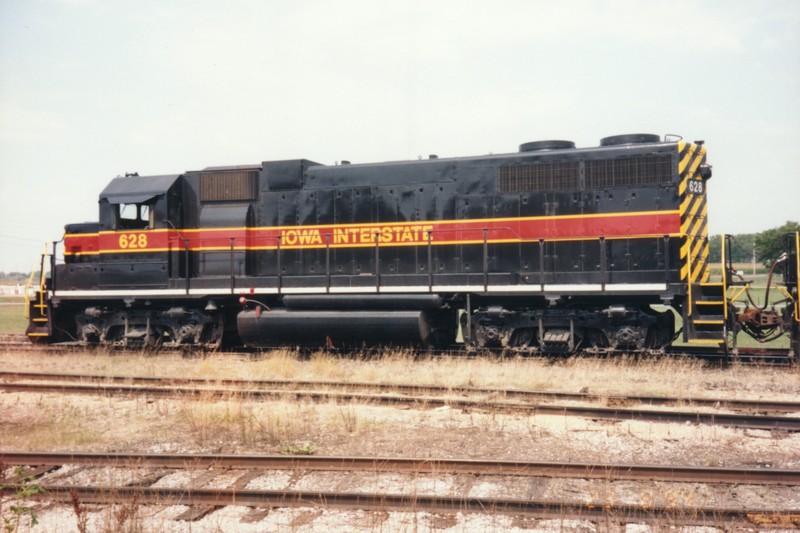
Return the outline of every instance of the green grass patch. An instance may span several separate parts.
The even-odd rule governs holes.
[[[24,305],[21,301],[18,305],[14,304],[8,304],[0,305],[0,333],[9,334],[24,334],[27,326],[27,321],[24,315]]]

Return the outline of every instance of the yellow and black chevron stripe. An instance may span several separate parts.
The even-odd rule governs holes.
[[[707,204],[705,183],[699,174],[700,165],[705,162],[706,152],[705,146],[682,141],[678,143],[679,159],[679,188],[681,227],[681,233],[684,237],[681,249],[681,279],[690,283],[705,282],[709,279],[708,256],[709,251],[707,217]]]

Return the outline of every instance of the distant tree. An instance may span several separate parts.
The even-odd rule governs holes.
[[[7,283],[19,283],[24,282],[28,280],[29,274],[18,272],[10,272],[8,273],[4,272],[0,272],[0,281]]]
[[[755,238],[757,234],[739,234],[735,235],[731,235],[730,245],[728,248],[728,253],[733,263],[738,263],[751,262]],[[720,263],[721,243],[719,235],[713,235],[709,237],[709,261],[713,263]]]
[[[756,255],[759,260],[765,267],[770,268],[775,261],[785,249],[785,234],[800,231],[800,223],[793,221],[787,221],[784,225],[764,231],[756,235],[755,242]]]

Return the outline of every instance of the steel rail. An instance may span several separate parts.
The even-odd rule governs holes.
[[[635,409],[588,407],[456,399],[344,393],[331,393],[312,391],[237,389],[135,386],[130,385],[22,383],[1,382],[0,389],[9,392],[25,392],[73,394],[128,395],[142,395],[156,397],[186,397],[264,399],[288,399],[312,401],[333,401],[343,403],[355,402],[372,405],[407,406],[418,408],[446,407],[481,411],[523,413],[529,415],[548,415],[571,416],[600,419],[703,424],[767,430],[800,431],[800,418],[759,415],[725,414],[678,411],[659,411]]]
[[[712,362],[747,364],[752,364],[764,366],[785,366],[798,364],[797,357],[790,356],[788,348],[737,348],[738,353],[730,354],[721,349],[701,348],[689,346],[672,346],[666,349],[665,354],[672,357],[690,357]],[[25,351],[42,351],[47,352],[67,349],[71,351],[84,350],[92,350],[97,347],[81,342],[65,342],[50,344],[32,344],[25,335],[13,334],[7,334],[4,340],[0,337],[0,350],[17,349]],[[473,359],[474,355],[465,354],[463,345],[454,344],[451,348],[433,353],[437,355],[447,355],[452,354],[456,357]],[[241,346],[228,348],[227,353],[237,354],[250,353],[261,353],[274,347],[260,348],[252,348]],[[169,349],[158,349],[159,353],[167,354],[174,353],[183,353],[179,350],[171,348]],[[499,355],[503,350],[486,350],[486,354]],[[114,347],[116,349],[134,351],[142,349],[127,349]],[[532,356],[543,356],[539,354],[525,354]],[[575,356],[584,355],[578,352]],[[191,350],[191,346],[186,347]]]
[[[752,525],[754,517],[761,520],[800,516],[800,510],[750,509],[714,507],[688,507],[636,505],[598,502],[588,503],[489,498],[394,494],[224,489],[175,488],[43,485],[46,493],[35,498],[41,500],[98,504],[117,504],[123,501],[158,505],[219,506],[232,505],[258,507],[322,507],[328,509],[358,509],[372,511],[428,512],[437,513],[468,513],[526,515],[541,517],[602,518],[619,522],[668,520],[672,523],[697,525],[746,524]]]
[[[740,347],[736,349],[736,353],[727,353],[722,349],[715,349],[707,347],[685,346],[677,346],[673,345],[665,350],[665,355],[672,357],[680,357],[693,358],[725,365],[734,364],[770,366],[789,366],[799,364],[797,356],[790,355],[789,348],[766,348],[762,347],[746,348]]]
[[[462,474],[647,481],[800,486],[800,469],[644,465],[636,464],[606,464],[484,460],[375,457],[258,455],[202,454],[147,454],[27,452],[1,451],[0,464],[12,465],[58,466],[68,464],[137,468],[207,469],[214,468],[280,470],[386,472],[425,474]]]
[[[800,402],[755,399],[751,400],[727,398],[675,397],[636,395],[628,395],[617,393],[579,393],[559,391],[544,391],[466,387],[452,387],[432,385],[323,381],[222,379],[172,377],[132,376],[16,371],[0,371],[0,379],[11,380],[43,380],[79,382],[166,385],[260,387],[278,387],[291,390],[321,388],[355,391],[368,391],[392,392],[404,394],[443,394],[480,395],[527,400],[568,400],[592,402],[604,401],[618,403],[634,403],[650,405],[687,405],[744,410],[790,412],[800,412]]]

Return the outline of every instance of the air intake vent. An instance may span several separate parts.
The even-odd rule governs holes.
[[[585,162],[586,189],[600,189],[618,187],[667,184],[672,183],[675,173],[672,156],[667,154],[661,155],[650,155],[638,157],[621,158],[598,160],[589,160]]]
[[[564,162],[556,162],[499,166],[498,173],[498,193],[515,193],[531,191],[553,190],[578,189],[579,185],[579,175],[580,161],[568,161]]]
[[[233,171],[220,171],[200,172],[200,201],[211,201],[248,201],[257,199],[258,185],[258,170],[237,170]]]

